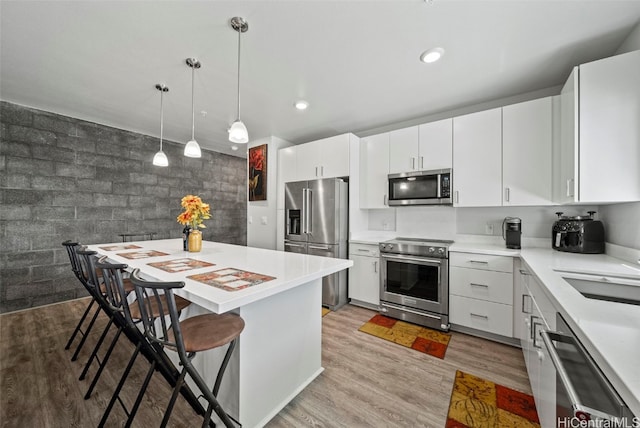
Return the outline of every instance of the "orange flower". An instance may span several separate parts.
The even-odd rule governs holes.
[[[210,208],[209,204],[203,203],[199,196],[187,195],[181,199],[181,205],[185,210],[177,217],[177,221],[181,224],[185,225],[190,224],[193,229],[200,228],[206,228],[202,221],[205,220],[210,219]]]

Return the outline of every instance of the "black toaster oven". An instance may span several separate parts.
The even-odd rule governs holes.
[[[554,223],[552,229],[552,248],[559,251],[592,254],[604,253],[605,249],[605,235],[603,223],[592,218],[595,211],[589,211],[587,216],[563,216],[561,212],[557,212],[558,218]]]

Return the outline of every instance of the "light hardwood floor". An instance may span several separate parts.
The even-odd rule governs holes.
[[[527,393],[531,393],[521,350],[459,333],[453,333],[444,361],[360,332],[358,328],[372,317],[376,312],[348,305],[323,317],[322,361],[325,371],[268,424],[269,428],[290,427],[444,427],[455,371],[462,370]],[[4,427],[87,427],[96,426],[133,348],[123,337],[107,366],[91,399],[82,399],[90,380],[79,381],[78,377],[102,327],[93,330],[78,361],[70,362],[71,351],[64,351],[64,345],[87,303],[86,299],[73,301],[0,316],[0,424]],[[158,426],[170,394],[170,388],[157,373],[153,379],[133,426],[148,427]],[[171,419],[171,426],[182,427],[200,426],[201,419],[180,396]],[[147,362],[140,357],[124,391],[125,401],[130,404],[148,367]],[[107,426],[122,426],[125,416],[121,408],[116,405]]]

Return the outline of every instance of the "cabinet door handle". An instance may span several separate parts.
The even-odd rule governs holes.
[[[566,182],[566,195],[567,197],[571,197],[574,196],[573,187],[574,179],[567,179]]]
[[[540,322],[535,322],[532,327],[533,327],[533,336],[532,334],[533,343],[532,341],[533,347],[540,349],[542,348],[541,346],[537,344],[537,337],[538,329],[537,331],[536,327],[542,327],[542,323]]]
[[[323,167],[324,166],[320,166],[320,176],[322,177],[324,176]]]
[[[471,263],[482,264],[488,265],[489,263],[488,261],[474,260],[470,260],[467,262]]]
[[[521,307],[524,314],[531,314],[531,296],[530,296],[527,294],[523,294],[522,297]],[[530,309],[525,309],[525,297],[528,297],[529,299],[529,303],[530,303],[528,307]]]
[[[523,269],[519,269],[519,272],[523,275],[528,276],[532,275],[529,272]]]
[[[315,170],[315,176],[318,177],[318,168],[316,165]]]
[[[458,204],[459,202],[459,191],[456,190],[454,193],[455,199],[455,203]]]
[[[510,201],[510,189],[511,188],[507,187],[505,189],[505,201],[508,202]]]
[[[470,283],[470,286],[473,286],[487,288],[488,290],[489,286],[489,285],[482,284],[476,283]]]
[[[424,156],[421,156],[420,159],[420,169],[423,169],[424,167]]]
[[[416,161],[415,157],[411,157],[411,169],[414,170],[415,168],[415,159]]]
[[[537,322],[533,319],[539,319],[539,317],[535,315],[530,315],[530,329],[529,336],[530,334],[530,339],[534,339],[534,326]]]
[[[373,264],[374,269],[374,273],[378,273],[378,261],[374,261]]]
[[[385,205],[386,206],[388,202],[387,201],[387,197],[386,193],[383,197],[383,205]]]
[[[470,313],[470,316],[480,318],[487,320],[488,320],[489,317],[487,315],[483,315],[474,313]]]
[[[357,249],[357,251],[361,252],[365,252],[369,253],[371,251],[367,249]]]

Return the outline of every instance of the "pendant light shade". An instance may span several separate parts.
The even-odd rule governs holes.
[[[249,139],[247,129],[243,122],[237,119],[231,126],[229,130],[229,141],[236,143],[248,143]]]
[[[238,57],[237,76],[238,80],[237,91],[237,119],[231,126],[228,131],[229,133],[229,141],[233,143],[247,143],[249,140],[248,132],[246,127],[240,118],[240,69],[241,47],[241,33],[248,31],[248,22],[243,18],[239,17],[235,17],[230,20],[230,24],[233,29],[238,32]]]
[[[160,118],[160,149],[154,156],[153,161],[153,165],[157,166],[166,167],[168,166],[168,159],[166,155],[162,150],[163,134],[163,94],[169,90],[164,84],[157,84],[156,89],[160,91],[160,109],[161,113]]]
[[[186,145],[184,151],[184,155],[188,157],[196,158],[200,158],[201,156],[201,150],[199,144],[194,140],[190,140]]]
[[[199,145],[195,139],[195,120],[194,97],[194,78],[195,70],[201,67],[200,63],[197,59],[193,58],[187,58],[185,63],[192,69],[192,132],[191,139],[187,143],[184,150],[184,155],[188,157],[197,158],[201,158],[201,150]]]

